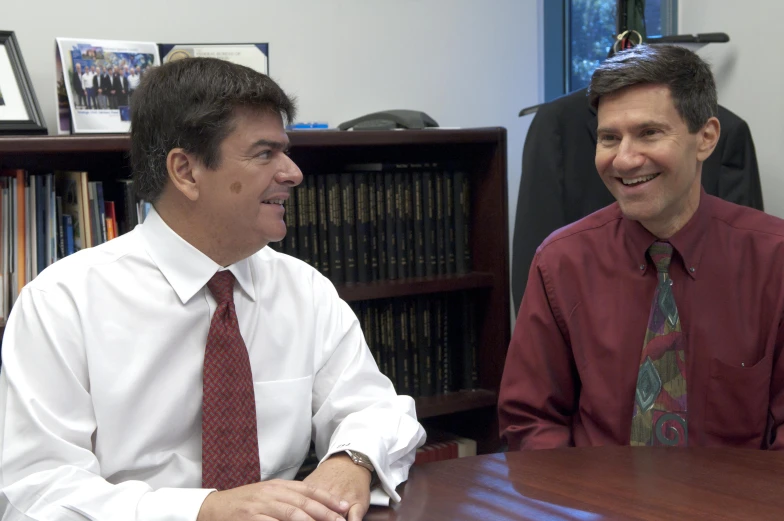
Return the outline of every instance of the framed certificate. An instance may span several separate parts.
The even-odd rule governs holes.
[[[14,32],[8,31],[0,31],[0,134],[43,134],[47,132],[42,114],[36,97]]]
[[[208,57],[221,59],[245,66],[264,74],[269,74],[268,58],[269,54],[269,43],[257,43],[255,44],[159,44],[159,50],[163,63],[189,57]]]

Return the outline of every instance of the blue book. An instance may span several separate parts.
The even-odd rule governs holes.
[[[69,255],[74,253],[75,249],[74,244],[73,221],[71,214],[63,214],[62,219],[63,223],[64,235],[65,255]]]
[[[100,231],[101,243],[108,241],[106,225],[105,206],[102,183],[99,181],[95,183],[96,196],[97,200],[98,220]]]
[[[48,265],[47,248],[47,225],[48,203],[48,195],[46,192],[46,187],[45,176],[41,175],[35,175],[34,178],[36,193],[35,209],[36,213],[36,231],[35,229],[37,248],[37,253],[36,257],[37,263],[37,273],[41,273]]]

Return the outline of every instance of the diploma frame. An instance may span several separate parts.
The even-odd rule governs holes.
[[[0,31],[0,53],[7,54],[7,63],[11,67],[0,67],[0,134],[5,135],[32,134],[47,134],[47,128],[15,35],[14,31]],[[11,114],[10,119],[3,118],[3,110]],[[5,90],[7,92],[6,97],[1,93]],[[24,113],[26,116],[18,117]]]
[[[241,64],[269,76],[269,43],[179,43],[177,44],[159,44],[159,52],[161,59],[161,63],[189,57],[202,57],[206,56],[219,58],[228,61]]]

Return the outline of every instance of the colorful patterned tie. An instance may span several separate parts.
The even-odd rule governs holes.
[[[219,271],[206,285],[218,303],[212,318],[205,352],[203,373],[202,446],[202,487],[224,490],[260,481],[260,470],[254,389],[247,348],[240,334],[233,298],[234,275],[228,271]]]
[[[658,271],[658,284],[655,291],[643,348],[636,389],[630,444],[636,446],[645,445],[688,446],[686,365],[684,343],[679,316],[672,290],[673,282],[668,272],[673,250],[672,245],[666,242],[656,242],[647,250]]]

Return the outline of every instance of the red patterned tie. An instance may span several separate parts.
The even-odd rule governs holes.
[[[220,271],[214,275],[207,285],[218,304],[212,318],[205,352],[203,375],[202,444],[202,487],[225,490],[260,481],[260,470],[254,389],[248,353],[240,332],[233,299],[234,277],[230,271]]]
[[[659,282],[655,291],[639,367],[630,441],[630,445],[688,446],[688,424],[685,344],[679,315],[672,291],[673,281],[668,274],[674,247],[670,243],[657,241],[647,250],[656,267]]]

